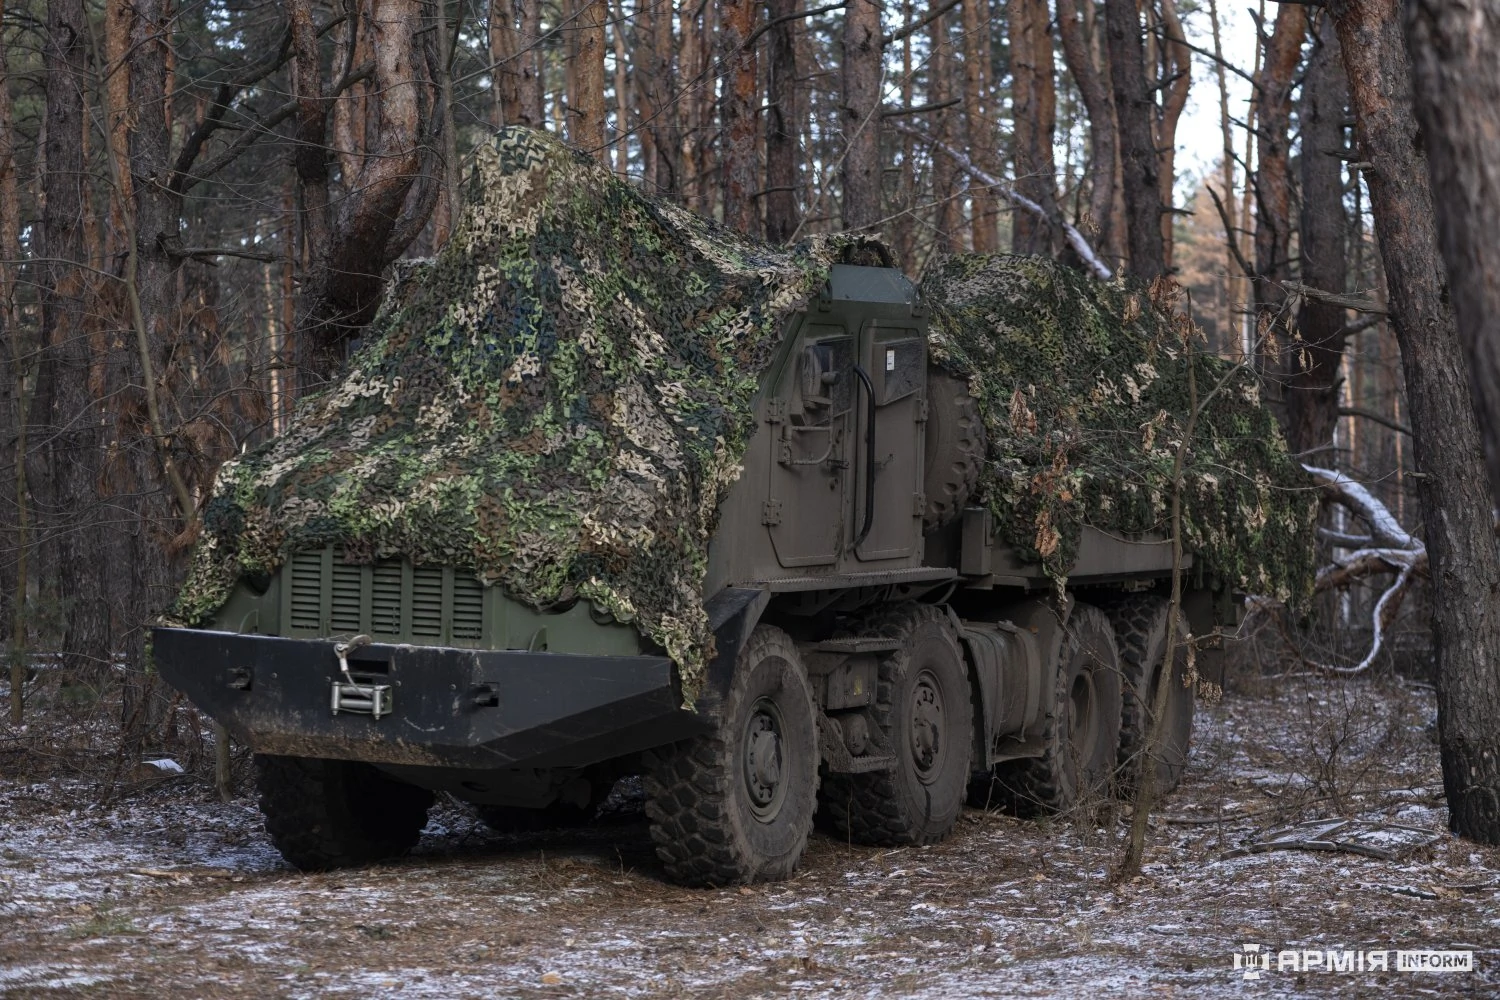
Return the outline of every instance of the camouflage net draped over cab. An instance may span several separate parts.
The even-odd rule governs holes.
[[[1045,258],[962,254],[932,266],[920,289],[932,313],[931,340],[935,361],[969,381],[988,431],[991,462],[982,473],[980,488],[1003,538],[1060,580],[1070,571],[1084,524],[1112,533],[1168,532],[1173,464],[1191,407],[1186,344],[1192,325],[1175,307],[1123,282],[1103,283]],[[1305,476],[1290,458],[1274,417],[1261,405],[1255,374],[1197,351],[1191,356],[1200,413],[1187,456],[1182,504],[1184,550],[1193,554],[1199,568],[1240,589],[1300,605],[1309,596],[1315,569],[1312,534],[1318,501]],[[1158,285],[1159,299],[1173,294]]]
[[[690,699],[712,646],[700,592],[716,508],[741,468],[759,375],[773,359],[785,319],[822,286],[834,261],[873,255],[881,248],[860,238],[823,238],[783,250],[748,240],[681,209],[646,198],[599,165],[543,133],[510,127],[480,151],[463,218],[438,258],[404,269],[340,381],[301,407],[287,432],[245,457],[226,463],[203,513],[203,535],[172,618],[191,626],[221,605],[240,574],[273,572],[296,551],[338,543],[352,562],[394,557],[459,568],[537,608],[588,599],[621,621],[633,622],[679,664]]]

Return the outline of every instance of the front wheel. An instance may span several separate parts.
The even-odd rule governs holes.
[[[415,845],[426,822],[427,811],[433,800],[432,792],[392,779],[369,764],[352,761],[277,756],[257,754],[254,759],[257,784],[268,837],[287,861],[301,870],[312,871],[363,865],[403,855]]]
[[[786,878],[795,870],[805,850],[815,811],[819,757],[815,709],[811,690],[795,645],[783,631],[763,624],[755,629],[737,660],[727,693],[704,692],[698,710],[713,725],[712,731],[648,755],[645,779],[646,807],[652,840],[670,878],[684,885],[715,886]]]

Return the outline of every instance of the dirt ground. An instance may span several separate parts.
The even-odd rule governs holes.
[[[683,890],[664,882],[627,787],[620,812],[587,828],[509,840],[490,833],[457,803],[440,803],[413,857],[379,868],[309,876],[287,868],[265,841],[252,797],[221,804],[202,780],[189,774],[144,784],[102,806],[93,787],[0,741],[0,997],[390,997],[394,998],[713,997],[995,997],[1500,996],[1500,852],[1457,841],[1446,834],[1429,690],[1393,681],[1266,680],[1200,708],[1188,780],[1157,815],[1143,876],[1121,884],[1112,878],[1126,822],[1027,821],[970,809],[949,841],[930,848],[887,850],[851,846],[817,834],[797,877],[783,883],[714,891]],[[1427,828],[1437,840],[1398,861],[1308,850],[1231,854],[1278,824],[1343,814]],[[1267,971],[1249,982],[1232,960],[1247,944],[1269,949],[1472,949],[1474,973]]]

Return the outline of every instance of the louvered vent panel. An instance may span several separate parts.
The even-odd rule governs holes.
[[[291,560],[291,587],[290,610],[291,627],[296,630],[320,631],[320,613],[322,552],[318,551],[296,553]]]
[[[443,572],[441,568],[431,567],[415,567],[413,573],[411,620],[411,635],[421,637],[440,638],[442,634],[442,602]]]
[[[482,637],[483,589],[481,584],[473,577],[461,572],[455,572],[453,584],[452,641],[479,641]]]
[[[362,567],[345,563],[341,553],[336,551],[333,556],[332,575],[332,596],[330,610],[330,628],[333,633],[359,633],[362,629],[360,608]]]
[[[384,560],[373,567],[372,584],[371,633],[398,637],[401,626],[401,605],[402,563],[398,560]]]

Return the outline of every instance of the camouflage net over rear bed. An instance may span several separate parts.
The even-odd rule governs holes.
[[[1122,282],[1103,283],[1046,258],[962,254],[932,266],[920,289],[932,315],[930,339],[937,363],[970,380],[989,436],[991,461],[981,475],[980,488],[1003,538],[1060,580],[1071,568],[1084,524],[1112,533],[1168,532],[1174,459],[1191,406],[1185,345],[1193,330],[1164,283],[1151,294]],[[1317,507],[1316,492],[1288,453],[1273,415],[1261,405],[1255,373],[1195,350],[1193,361],[1197,397],[1202,405],[1187,457],[1182,504],[1184,550],[1194,554],[1196,566],[1241,589],[1301,606],[1309,596],[1315,571],[1313,533]]]
[[[542,133],[511,127],[480,151],[466,210],[454,235],[436,259],[404,270],[346,371],[330,390],[303,403],[286,434],[223,467],[203,514],[203,536],[171,619],[192,626],[220,606],[241,574],[273,572],[296,551],[338,543],[352,562],[402,556],[420,564],[453,565],[537,608],[583,599],[640,628],[679,664],[690,699],[713,646],[700,591],[716,509],[741,467],[759,375],[774,357],[785,318],[818,292],[834,262],[871,263],[885,250],[861,237],[824,237],[781,250],[747,239],[673,206],[644,197],[594,162]]]

